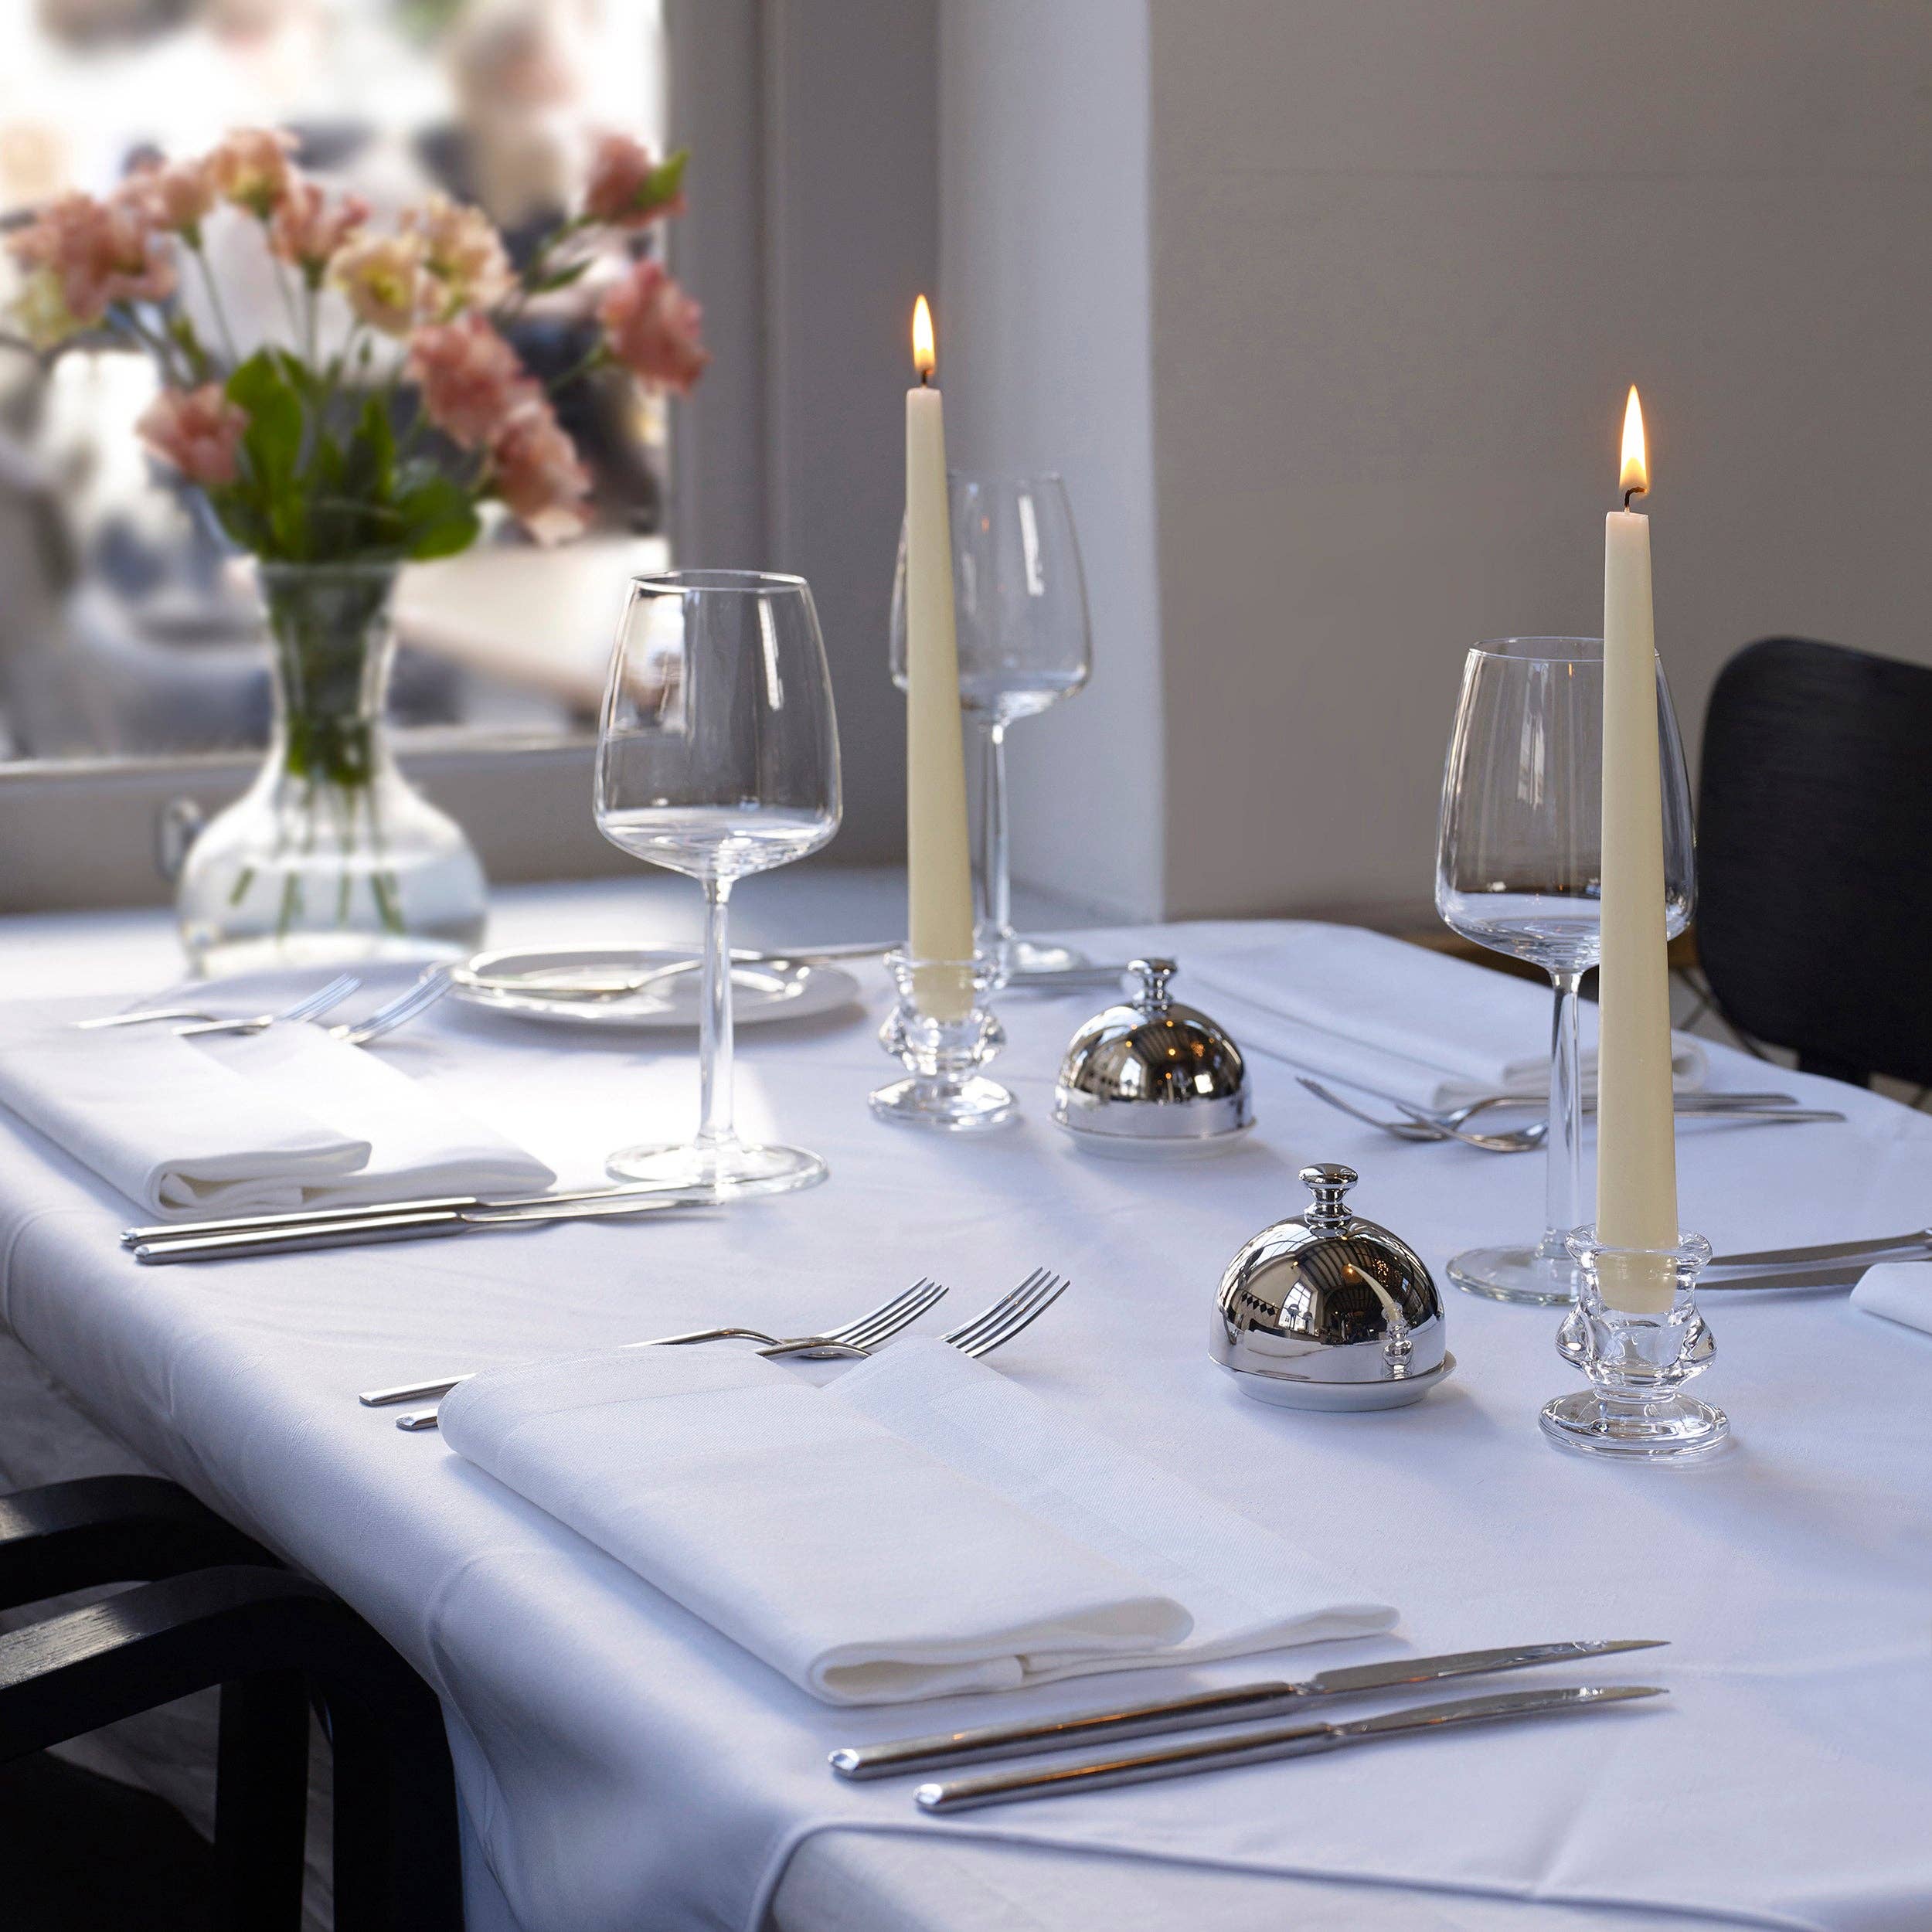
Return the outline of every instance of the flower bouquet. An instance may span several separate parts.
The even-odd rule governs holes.
[[[628,137],[606,136],[596,152],[582,206],[543,238],[519,268],[485,214],[436,195],[379,231],[365,202],[304,177],[285,133],[247,129],[199,158],[145,165],[107,198],[66,194],[6,239],[22,275],[12,315],[36,352],[117,344],[152,356],[163,386],[139,425],[146,447],[200,492],[223,532],[256,560],[274,651],[277,706],[267,761],[247,795],[210,822],[191,848],[180,884],[183,938],[202,968],[359,954],[466,951],[481,940],[482,873],[460,828],[409,787],[394,764],[383,727],[393,588],[400,565],[460,553],[480,534],[479,505],[496,500],[541,544],[563,541],[584,528],[590,478],[552,403],[557,391],[608,367],[656,388],[687,393],[706,366],[699,308],[650,256],[627,261],[597,301],[595,341],[575,365],[546,384],[529,371],[512,338],[526,309],[611,266],[612,244],[682,210],[683,153],[659,162]],[[281,339],[247,349],[236,338],[205,236],[215,220],[252,223],[270,263],[282,307]],[[199,323],[182,286],[192,275]]]

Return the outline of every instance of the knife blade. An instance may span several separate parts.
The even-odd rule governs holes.
[[[471,1195],[407,1198],[355,1202],[316,1208],[274,1211],[196,1221],[168,1223],[123,1230],[120,1245],[130,1249],[145,1243],[264,1230],[325,1225],[331,1222],[362,1220],[376,1216],[477,1208],[515,1209],[634,1197],[668,1191],[653,1183],[627,1183],[499,1198]]]
[[[629,1216],[717,1205],[711,1193],[680,1194],[648,1189],[638,1196],[513,1207],[486,1204],[325,1222],[321,1224],[139,1243],[132,1250],[136,1261],[148,1265],[265,1256],[397,1240],[436,1237],[509,1228],[531,1228],[559,1221]]]
[[[936,1770],[1009,1757],[1052,1752],[1136,1736],[1236,1723],[1283,1714],[1332,1699],[1662,1645],[1667,1640],[1620,1639],[1556,1641],[1396,1660],[1325,1672],[1304,1680],[1260,1682],[1130,1706],[1087,1710],[1045,1721],[988,1726],[834,1750],[828,1761],[838,1775],[853,1781]]]
[[[1665,1688],[1641,1684],[1567,1687],[1409,1707],[1372,1718],[1340,1723],[1272,1726],[1151,1751],[921,1785],[915,1791],[915,1803],[927,1813],[947,1813],[992,1804],[1145,1782],[1321,1752],[1394,1736],[1447,1729],[1469,1723],[1579,1713],[1616,1702],[1665,1695]]]
[[[1727,1268],[1763,1269],[1798,1267],[1842,1260],[1892,1259],[1900,1255],[1932,1253],[1932,1229],[1921,1229],[1892,1237],[1872,1237],[1859,1240],[1714,1257],[1703,1273]]]

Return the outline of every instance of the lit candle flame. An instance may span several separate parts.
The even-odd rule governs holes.
[[[1619,489],[1626,494],[1647,492],[1648,488],[1645,435],[1638,390],[1633,384],[1629,391],[1624,424]]]
[[[913,363],[923,382],[931,376],[936,367],[934,333],[930,308],[923,294],[918,296],[913,316],[912,332]]]

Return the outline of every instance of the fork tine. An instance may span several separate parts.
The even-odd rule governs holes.
[[[1412,1117],[1402,1122],[1383,1120],[1358,1107],[1321,1083],[1306,1075],[1297,1075],[1298,1083],[1322,1101],[1362,1123],[1401,1138],[1416,1139],[1447,1139],[1452,1131],[1440,1121],[1401,1103],[1395,1103]]]
[[[945,1294],[946,1288],[928,1277],[898,1299],[897,1303],[855,1325],[855,1332],[838,1338],[858,1345],[867,1345],[887,1339],[911,1324]]]
[[[854,1340],[875,1321],[890,1316],[908,1299],[919,1293],[927,1284],[923,1279],[893,1296],[872,1309],[837,1326],[826,1328],[821,1332],[826,1338],[844,1341]]]
[[[365,1045],[403,1025],[443,997],[453,983],[450,975],[442,968],[431,968],[403,992],[357,1022],[342,1029],[341,1036],[353,1045]]]
[[[990,1335],[984,1336],[966,1347],[964,1352],[978,1359],[1015,1338],[1053,1304],[1071,1284],[1066,1277],[1049,1277],[1049,1285],[1033,1297],[1029,1304],[1012,1311],[1005,1323]]]
[[[314,1017],[338,1004],[359,986],[359,980],[353,975],[343,973],[284,1011],[279,1017],[285,1020],[299,1020]]]
[[[981,1333],[1004,1318],[1009,1311],[1050,1277],[1047,1270],[1036,1269],[1015,1288],[964,1323],[940,1337],[942,1340],[954,1346],[964,1348],[979,1338]]]
[[[1027,1295],[1014,1298],[992,1323],[985,1325],[965,1344],[966,1351],[975,1355],[990,1351],[1027,1324],[1039,1310],[1049,1304],[1060,1291],[1062,1279],[1042,1270],[1038,1280]]]

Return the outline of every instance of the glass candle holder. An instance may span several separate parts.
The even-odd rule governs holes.
[[[1567,1246],[1580,1270],[1580,1295],[1558,1332],[1557,1352],[1589,1378],[1587,1389],[1549,1402],[1541,1411],[1541,1428],[1553,1442],[1588,1453],[1647,1461],[1694,1456],[1714,1448],[1730,1431],[1724,1412],[1686,1394],[1685,1384],[1709,1366],[1715,1355],[1714,1341],[1696,1304],[1696,1281],[1712,1255],[1709,1243],[1695,1233],[1684,1233],[1672,1249],[1640,1249],[1602,1246],[1594,1224],[1573,1232]],[[1614,1305],[1604,1298],[1606,1283],[1619,1303],[1655,1303],[1651,1308]]]
[[[983,1001],[984,994],[998,982],[998,964],[985,952],[968,961],[927,961],[896,951],[886,958],[900,996],[879,1032],[880,1043],[905,1065],[909,1076],[872,1092],[869,1105],[883,1118],[959,1132],[995,1128],[1012,1117],[1017,1104],[1010,1091],[978,1070],[1005,1044],[1005,1029]]]

